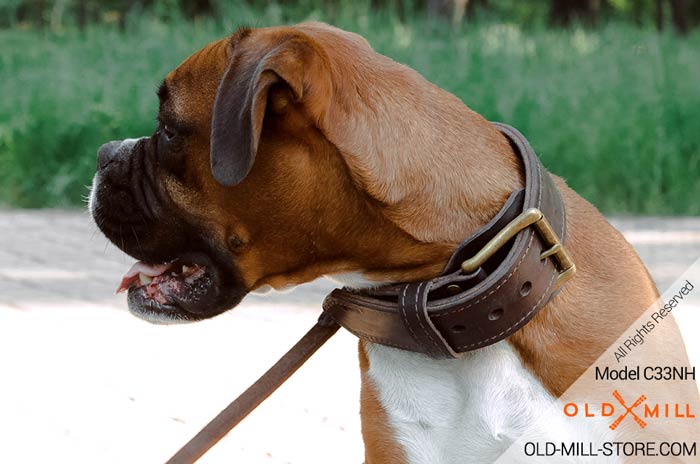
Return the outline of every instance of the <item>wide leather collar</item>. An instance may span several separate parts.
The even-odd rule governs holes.
[[[566,224],[565,209],[561,195],[524,136],[514,128],[500,123],[493,123],[509,140],[514,151],[522,160],[525,176],[525,188],[514,191],[497,215],[487,224],[459,245],[449,260],[441,276],[425,281],[395,284],[368,290],[336,289],[326,297],[323,306],[325,313],[343,327],[363,340],[421,353],[437,358],[455,358],[466,352],[496,343],[517,331],[547,304],[557,290],[575,271],[575,267],[563,246]]]

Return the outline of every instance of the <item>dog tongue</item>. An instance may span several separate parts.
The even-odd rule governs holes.
[[[161,275],[170,269],[172,263],[151,265],[138,261],[126,272],[122,279],[119,287],[116,291],[117,294],[128,290],[131,285],[139,280],[139,274],[143,274],[150,277],[155,277]]]

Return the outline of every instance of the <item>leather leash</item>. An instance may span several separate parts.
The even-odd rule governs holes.
[[[190,464],[195,462],[267,398],[305,363],[322,345],[336,333],[340,326],[323,312],[316,324],[281,358],[260,378],[221,412],[202,429],[174,455],[165,464]]]
[[[525,188],[514,191],[494,218],[456,248],[441,275],[426,281],[395,284],[367,290],[335,289],[323,302],[323,312],[315,326],[266,373],[218,415],[174,455],[166,464],[192,464],[268,397],[316,352],[341,326],[363,340],[426,354],[436,359],[457,358],[466,352],[496,343],[520,329],[546,305],[564,283],[574,275],[576,268],[564,245],[566,223],[564,203],[557,188],[523,135],[511,126],[493,123],[507,139],[522,162],[525,175]]]

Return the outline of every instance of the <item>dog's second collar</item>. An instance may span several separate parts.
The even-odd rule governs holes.
[[[519,131],[507,125],[494,123],[509,140],[514,150],[522,159],[525,175],[525,188],[513,192],[499,213],[487,224],[457,247],[441,276],[425,281],[391,285],[365,291],[337,289],[327,296],[323,304],[324,311],[340,325],[363,340],[427,354],[435,358],[459,357],[462,353],[489,345],[508,337],[529,322],[536,313],[546,305],[557,290],[575,271],[575,267],[563,245],[565,234],[565,209],[560,193],[527,141]]]

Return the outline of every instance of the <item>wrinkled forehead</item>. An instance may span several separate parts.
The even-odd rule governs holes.
[[[177,118],[187,114],[188,118],[207,121],[211,116],[211,110],[219,83],[224,73],[231,50],[231,38],[228,37],[209,44],[183,61],[180,65],[166,76],[158,92],[161,116]]]

